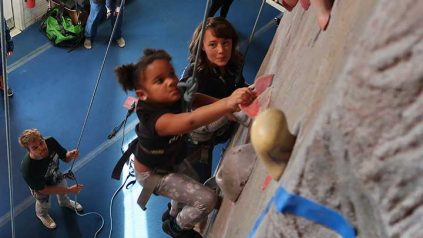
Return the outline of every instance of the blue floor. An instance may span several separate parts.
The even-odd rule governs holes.
[[[39,30],[39,25],[35,24],[13,38],[15,45],[14,55],[8,58],[8,74],[9,86],[15,91],[15,96],[10,99],[10,123],[12,160],[13,196],[15,219],[15,237],[92,237],[102,223],[97,215],[79,217],[72,212],[58,207],[55,197],[51,196],[52,206],[50,213],[59,226],[53,231],[47,230],[35,217],[33,200],[19,170],[20,162],[26,151],[19,146],[17,139],[21,131],[27,128],[38,128],[45,136],[52,135],[68,149],[76,148],[84,120],[104,56],[111,28],[109,22],[104,22],[99,28],[98,35],[93,44],[93,49],[87,50],[81,47],[69,53],[67,50],[51,46]],[[109,209],[111,197],[123,181],[111,180],[110,175],[114,164],[120,156],[121,134],[111,140],[107,140],[107,135],[124,117],[126,110],[122,105],[127,96],[118,85],[114,76],[113,69],[118,65],[137,61],[145,47],[164,48],[172,55],[174,66],[179,76],[187,63],[188,46],[193,30],[202,19],[206,1],[191,0],[179,1],[164,0],[160,1],[132,1],[127,4],[124,18],[123,31],[127,46],[122,49],[113,44],[109,51],[99,85],[79,147],[81,155],[74,167],[74,171],[80,183],[84,184],[85,188],[77,198],[85,208],[85,213],[92,212],[100,213],[105,219],[104,228],[97,237],[109,237],[110,224]],[[141,188],[137,184],[117,194],[113,208],[113,232],[111,237],[127,238],[138,237],[167,237],[161,230],[161,215],[166,206],[167,198],[153,197],[149,202],[147,211],[142,211],[135,202]],[[6,152],[5,126],[0,126],[0,188],[2,192],[0,199],[0,238],[12,237],[11,231],[9,198],[8,167]],[[238,31],[242,42],[246,42],[252,29],[261,2],[255,0],[233,1],[228,17]],[[244,75],[249,83],[253,81],[276,30],[276,25],[254,40],[246,57]],[[280,12],[265,4],[258,28],[270,21]],[[127,127],[128,133],[125,137],[126,141],[134,137],[133,128],[138,118],[134,115],[129,118]],[[5,121],[3,96],[1,98],[0,124]],[[69,165],[61,163],[61,170],[66,171]],[[215,150],[216,161],[221,151]]]

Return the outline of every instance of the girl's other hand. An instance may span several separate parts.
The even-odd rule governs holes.
[[[77,194],[81,193],[80,192],[84,187],[84,185],[82,184],[75,184],[69,187],[68,188],[70,193]]]

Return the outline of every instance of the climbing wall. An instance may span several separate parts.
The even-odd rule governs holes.
[[[312,6],[307,12],[297,6],[293,11],[285,14],[280,25],[258,75],[275,74],[271,89],[272,95],[270,105],[285,111],[290,130],[298,137],[286,170],[279,181],[271,181],[267,187],[263,187],[267,173],[260,160],[256,161],[253,171],[238,200],[234,203],[225,198],[215,221],[207,237],[247,237],[259,215],[280,185],[291,192],[333,209],[340,213],[357,229],[358,237],[423,237],[423,128],[423,13],[423,1],[404,0],[400,1],[337,0],[334,4],[330,22],[326,31],[319,31]],[[278,213],[273,205],[258,227],[254,237],[290,237],[339,237],[334,231],[298,216]]]

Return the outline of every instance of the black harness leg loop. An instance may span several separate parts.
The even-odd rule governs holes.
[[[136,148],[138,141],[138,137],[133,140],[132,140],[128,146],[128,148],[123,154],[119,160],[116,164],[114,168],[111,176],[113,179],[120,180],[121,175],[124,164],[128,161],[130,156],[134,151]]]

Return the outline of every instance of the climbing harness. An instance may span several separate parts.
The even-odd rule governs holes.
[[[138,142],[138,137],[137,137],[129,143],[127,150],[123,153],[121,157],[116,164],[114,168],[111,176],[113,179],[120,180],[120,177],[124,166],[126,162],[127,162],[137,146]]]
[[[155,188],[159,185],[164,176],[170,172],[166,171],[163,171],[163,174],[158,173],[156,172],[152,172],[148,179],[144,184],[141,192],[137,200],[137,204],[141,207],[141,209],[145,211],[147,209],[146,205],[149,199],[154,192]]]
[[[334,231],[344,238],[355,238],[357,233],[355,229],[344,216],[337,211],[317,203],[304,197],[290,193],[282,187],[278,187],[274,196],[269,202],[261,214],[260,214],[248,236],[248,238],[253,238],[260,224],[274,202],[276,210],[281,213],[287,213],[302,217],[306,219],[325,226]]]
[[[164,176],[170,173],[175,169],[171,168],[154,168],[152,172],[147,181],[145,182],[137,200],[137,204],[141,207],[142,210],[146,211],[146,205],[149,199],[154,192],[155,189],[160,182]],[[130,165],[131,163],[130,158],[131,156],[139,145],[139,140],[137,136],[136,138],[131,141],[128,146],[127,150],[123,153],[121,157],[116,164],[114,168],[111,176],[113,179],[120,180],[121,174],[125,163],[129,161]]]

